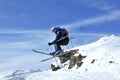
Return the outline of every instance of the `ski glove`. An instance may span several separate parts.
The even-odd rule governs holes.
[[[50,43],[50,41],[48,44],[49,46],[53,44],[54,43]]]

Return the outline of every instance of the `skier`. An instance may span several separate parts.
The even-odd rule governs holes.
[[[55,48],[55,52],[49,54],[53,55],[57,55],[63,52],[61,48],[61,45],[67,45],[69,42],[68,31],[64,28],[57,27],[53,27],[51,28],[52,32],[56,34],[56,37],[54,41],[48,43],[49,46],[54,44]]]

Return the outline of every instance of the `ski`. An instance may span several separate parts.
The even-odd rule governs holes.
[[[41,62],[43,62],[51,59],[56,57],[60,57],[61,56],[65,54],[63,54],[61,55],[55,55],[51,57],[41,60]]]
[[[42,52],[32,49],[32,51],[38,53],[46,55],[53,56],[47,53]]]
[[[51,56],[51,57],[41,60],[41,62],[43,62],[51,59],[56,57],[60,57],[67,53],[71,51],[74,52],[80,51],[78,49],[74,50],[67,51],[65,52],[60,53],[62,54],[56,55],[51,55],[47,53],[42,52],[32,49],[32,51],[38,53]]]
[[[51,57],[41,60],[41,62],[43,62],[49,60],[53,58],[62,56],[63,55],[67,53],[64,52],[58,55],[54,55]]]
[[[41,60],[41,62],[43,62],[51,59],[55,57],[54,56]]]

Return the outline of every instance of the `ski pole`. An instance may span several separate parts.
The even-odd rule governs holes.
[[[71,46],[73,49],[73,45],[72,40],[75,38],[73,37],[70,38]]]
[[[46,49],[52,51],[51,47],[47,45],[49,47]]]

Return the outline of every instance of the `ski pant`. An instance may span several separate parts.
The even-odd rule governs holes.
[[[67,37],[59,41],[54,44],[55,48],[55,52],[59,50],[62,50],[61,45],[67,45],[69,42],[69,37]]]

